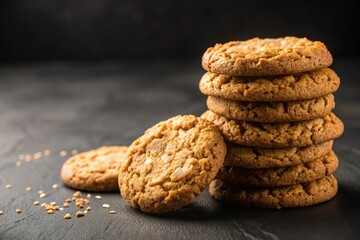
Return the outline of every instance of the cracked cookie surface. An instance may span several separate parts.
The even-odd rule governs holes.
[[[332,94],[314,99],[300,101],[282,102],[252,102],[236,101],[210,96],[207,99],[207,103],[208,109],[218,114],[230,119],[258,122],[267,122],[271,123],[282,122],[292,122],[308,120],[322,117],[330,113],[335,106],[334,96]]]
[[[308,146],[321,143],[340,137],[344,130],[344,126],[341,120],[331,113],[321,118],[293,123],[261,123],[233,120],[229,120],[209,110],[204,112],[201,117],[215,124],[220,130],[226,140],[236,144],[255,147],[280,148]]]
[[[238,185],[234,185],[217,179],[213,180],[209,187],[209,191],[212,197],[220,201],[222,201],[241,205],[247,207],[270,208],[276,208],[278,209],[292,207],[303,207],[318,204],[330,200],[336,195],[338,188],[338,184],[336,179],[332,174],[323,178],[310,182],[287,187],[267,188],[246,188]]]
[[[97,191],[119,191],[118,182],[119,168],[126,158],[126,152],[128,148],[127,146],[104,146],[99,148],[77,154],[69,158],[63,165],[61,171],[61,180],[67,185],[78,190]]]
[[[211,72],[235,76],[252,76],[271,75],[292,74],[326,67],[331,65],[333,60],[332,56],[325,45],[319,41],[312,41],[306,38],[300,38],[292,36],[278,38],[254,38],[244,41],[233,41],[222,44],[217,44],[213,47],[207,49],[202,58],[202,65],[205,70]]]
[[[331,151],[333,144],[333,140],[322,143],[303,147],[277,148],[271,148],[249,147],[228,143],[227,146],[227,154],[224,162],[224,166],[236,167],[252,169],[280,167],[290,166],[305,163],[319,158],[325,155]]]
[[[231,167],[225,166],[220,169],[216,178],[228,182],[244,186],[259,187],[274,187],[294,185],[315,180],[334,173],[338,167],[338,159],[332,150],[330,153],[318,159],[302,164],[285,167],[262,169],[250,169]]]
[[[127,154],[127,160],[121,168],[119,176],[119,184],[122,197],[133,207],[149,213],[162,213],[172,211],[182,207],[188,204],[204,191],[204,190],[215,177],[222,165],[226,154],[226,145],[218,129],[208,121],[191,115],[177,116],[161,122],[147,130],[144,134],[132,143]]]
[[[311,99],[324,96],[337,91],[340,85],[340,79],[334,71],[328,68],[325,68],[295,75],[273,76],[249,77],[236,77],[211,73],[205,73],[202,77],[199,83],[199,87],[201,92],[206,95],[219,97],[232,100],[245,101],[294,101]]]

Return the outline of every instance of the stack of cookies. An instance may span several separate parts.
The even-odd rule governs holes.
[[[273,39],[264,39],[256,38],[245,41],[237,41],[214,45],[205,52],[202,59],[202,65],[206,71],[199,84],[201,92],[208,96],[207,103],[208,110],[201,116],[217,126],[227,142],[227,155],[223,166],[209,188],[210,193],[215,199],[228,202],[234,202],[244,206],[278,208],[308,206],[329,200],[337,194],[337,181],[332,174],[338,169],[338,160],[332,149],[333,141],[343,133],[344,127],[340,119],[331,112],[335,106],[333,93],[339,88],[340,80],[336,73],[328,68],[333,62],[332,56],[324,44],[318,41],[311,41],[307,38],[285,37]]]

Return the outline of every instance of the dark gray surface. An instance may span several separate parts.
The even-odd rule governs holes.
[[[239,207],[224,205],[213,200],[206,191],[190,205],[175,212],[159,216],[147,215],[130,208],[117,193],[102,195],[101,201],[91,200],[92,211],[83,218],[62,219],[66,211],[48,215],[38,206],[32,206],[33,201],[48,202],[54,201],[61,203],[75,191],[61,184],[59,174],[60,168],[66,157],[59,157],[60,150],[70,151],[75,148],[84,151],[104,145],[128,145],[149,127],[158,122],[178,114],[194,114],[199,115],[206,109],[205,98],[198,90],[198,83],[203,71],[199,63],[139,63],[135,64],[107,63],[92,64],[76,63],[55,63],[0,67],[0,210],[4,211],[4,215],[0,216],[0,239],[206,239],[360,239],[360,233],[360,143],[360,83],[358,73],[360,62],[355,60],[336,60],[333,67],[342,79],[340,90],[336,94],[336,114],[344,121],[346,128],[345,134],[335,142],[334,148],[340,159],[340,168],[335,174],[339,181],[339,192],[334,199],[326,203],[311,207],[281,210],[244,209]],[[53,154],[38,161],[27,163],[20,167],[14,166],[20,153],[33,153],[51,148]],[[104,203],[110,204],[112,209],[118,212],[114,215],[110,215],[100,206]],[[38,197],[38,190],[44,190],[48,195],[43,200]],[[32,192],[26,193],[26,186],[32,186]],[[12,184],[13,189],[5,189],[5,184]],[[51,187],[55,183],[59,184],[59,188],[55,190]],[[17,208],[23,209],[21,214],[14,213]],[[72,207],[68,210],[73,214],[77,210]]]

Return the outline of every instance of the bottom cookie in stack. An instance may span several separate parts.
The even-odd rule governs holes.
[[[327,201],[331,199],[336,195],[338,187],[337,181],[333,174],[313,181],[295,185],[282,187],[273,187],[253,188],[236,185],[217,179],[212,181],[209,187],[209,192],[215,199],[226,202],[239,204],[243,206],[250,207],[276,208],[278,209],[292,207],[301,207],[313,205]]]

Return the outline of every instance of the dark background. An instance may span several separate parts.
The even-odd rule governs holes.
[[[127,1],[111,0],[14,0],[8,1],[2,0],[0,4],[0,62],[11,62],[37,60],[127,60],[180,59],[199,59],[206,48],[218,42],[233,40],[243,40],[254,37],[278,37],[288,35],[294,35],[324,42],[335,57],[345,57],[360,56],[358,32],[360,26],[357,17],[358,9],[347,1],[224,1],[206,0],[196,1],[190,0],[176,1],[158,0],[154,1],[136,0]]]

